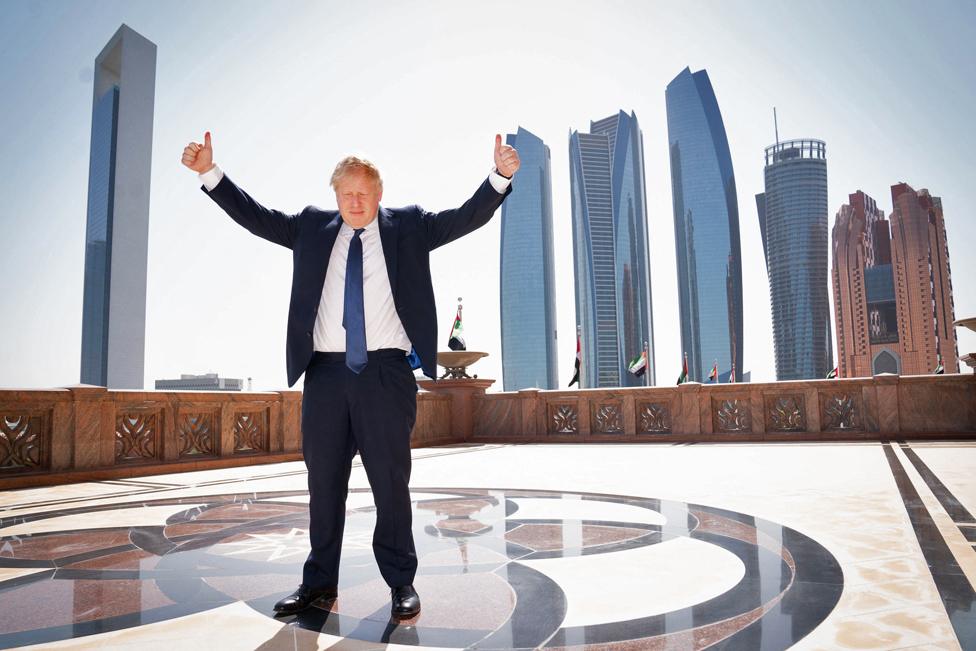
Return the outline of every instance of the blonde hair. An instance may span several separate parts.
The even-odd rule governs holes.
[[[357,172],[362,173],[375,181],[381,190],[383,185],[379,170],[371,161],[354,156],[348,156],[339,161],[331,177],[330,184],[335,191],[339,182],[343,177],[350,173]]]

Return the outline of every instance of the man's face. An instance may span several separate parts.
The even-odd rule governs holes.
[[[382,196],[382,190],[378,182],[360,171],[351,171],[343,176],[336,184],[336,198],[340,213],[346,224],[355,229],[364,227],[372,221],[376,216]]]

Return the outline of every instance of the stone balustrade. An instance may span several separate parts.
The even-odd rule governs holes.
[[[63,389],[41,390],[0,390],[0,489],[74,481],[93,480],[301,459],[301,391],[253,392],[116,391],[94,386],[80,385]],[[451,397],[432,393],[419,395],[418,416],[412,442],[416,447],[454,442],[451,425]]]
[[[976,375],[904,376],[883,375],[870,378],[714,385],[693,383],[669,387],[551,391],[525,390],[517,392],[472,395],[473,426],[463,439],[472,442],[547,442],[654,441],[681,442],[859,440],[972,437],[976,432]]]
[[[709,385],[693,383],[672,387],[485,393],[492,380],[465,379],[421,382],[413,447],[461,443],[785,441],[968,438],[976,436],[976,375],[966,375],[882,376],[855,379]],[[114,391],[82,385],[54,390],[0,390],[0,489],[301,459],[301,392],[204,392]]]

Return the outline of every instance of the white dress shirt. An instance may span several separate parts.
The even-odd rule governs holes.
[[[363,292],[367,350],[397,348],[410,352],[412,346],[396,311],[380,236],[378,220],[374,218],[366,227],[361,236],[363,247]],[[345,330],[342,325],[345,284],[345,275],[349,246],[355,230],[343,222],[331,253],[313,332],[313,346],[315,351],[330,352],[345,352]],[[209,192],[223,179],[223,172],[216,166],[198,176]],[[488,180],[497,192],[504,193],[512,181],[492,170]]]
[[[363,293],[367,351],[385,348],[399,348],[409,352],[412,347],[396,311],[380,236],[378,219],[374,219],[365,228],[361,236],[363,248]],[[346,348],[346,334],[342,324],[345,288],[345,276],[349,246],[355,230],[343,222],[340,229],[331,253],[313,332],[313,346],[316,351],[333,352],[344,352]]]

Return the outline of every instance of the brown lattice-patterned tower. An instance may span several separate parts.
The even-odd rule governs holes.
[[[895,275],[898,313],[899,339],[905,374],[923,374],[932,372],[940,358],[946,373],[958,373],[958,352],[954,321],[954,308],[949,258],[941,199],[932,195],[925,189],[916,191],[904,182],[891,186],[893,209],[890,219],[893,269]]]
[[[931,373],[941,357],[946,373],[958,372],[958,356],[953,321],[952,293],[941,201],[924,190],[916,192],[906,184],[891,186],[894,210],[889,221],[873,199],[860,191],[849,196],[849,201],[837,214],[832,235],[833,256],[832,273],[839,377],[863,377],[885,372],[909,375]]]
[[[883,370],[899,372],[898,336],[896,324],[888,223],[874,199],[860,191],[849,195],[849,203],[842,206],[836,217],[832,235],[833,258],[832,273],[839,377],[860,377],[873,375],[875,357],[882,363]]]

